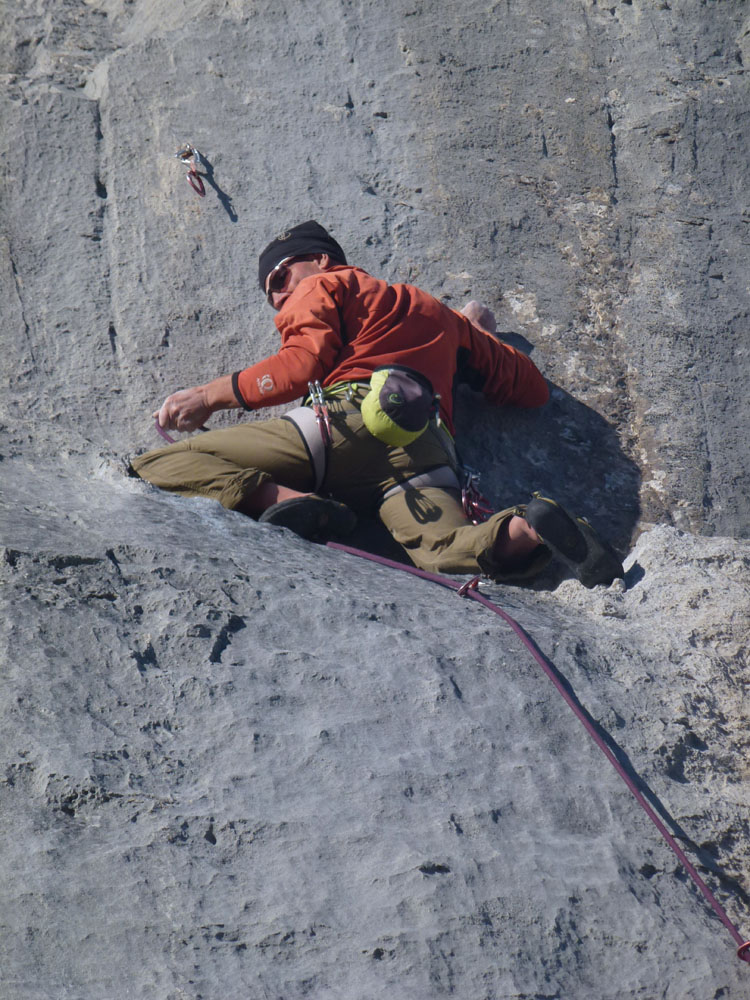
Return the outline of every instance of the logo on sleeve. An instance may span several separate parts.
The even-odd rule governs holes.
[[[273,391],[275,388],[274,382],[270,374],[266,373],[261,377],[257,378],[257,384],[259,391],[262,395]]]

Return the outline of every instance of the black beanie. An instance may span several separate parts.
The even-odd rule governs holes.
[[[265,292],[265,286],[269,273],[283,260],[289,257],[320,253],[326,253],[338,263],[347,264],[343,250],[333,237],[316,221],[309,220],[283,232],[272,240],[259,256],[259,281],[261,289]]]

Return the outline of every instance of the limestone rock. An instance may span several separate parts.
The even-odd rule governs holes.
[[[607,762],[510,630],[485,610],[437,587],[258,525],[204,501],[180,501],[125,477],[125,456],[156,444],[151,414],[168,392],[234,370],[273,351],[277,336],[254,276],[258,249],[283,226],[314,216],[331,229],[354,261],[388,280],[411,280],[458,308],[470,297],[490,304],[507,339],[527,350],[552,382],[552,403],[540,413],[494,411],[466,391],[459,400],[460,446],[495,504],[509,504],[540,488],[587,516],[626,553],[626,584],[589,592],[552,570],[535,587],[485,589],[532,634],[601,727],[736,924],[750,935],[747,739],[750,578],[747,229],[749,20],[743,5],[632,1],[379,3],[207,0],[11,1],[2,20],[0,299],[3,319],[2,508],[4,643],[2,686],[0,981],[7,1000],[414,997],[741,1000],[749,979],[731,940]],[[205,157],[207,195],[198,198],[173,154],[187,140]]]

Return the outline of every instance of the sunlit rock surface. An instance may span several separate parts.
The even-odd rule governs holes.
[[[588,591],[553,570],[532,589],[487,585],[483,591],[522,623],[557,666],[739,928],[750,936],[748,697],[750,578],[747,232],[749,19],[741,3],[414,3],[11,2],[0,24],[3,374],[2,507],[4,639],[0,782],[0,994],[10,1000],[378,998],[743,1000],[750,981],[733,943],[621,781],[516,637],[500,619],[450,591],[258,525],[206,501],[179,501],[124,475],[127,455],[158,444],[150,414],[169,391],[239,368],[273,350],[277,336],[255,278],[258,249],[285,226],[314,216],[333,231],[353,261],[390,280],[411,280],[457,307],[474,297],[491,305],[508,340],[528,351],[550,380],[553,398],[544,412],[504,413],[463,392],[459,402],[460,445],[494,503],[505,506],[540,488],[591,519],[624,553],[627,585]],[[189,140],[207,161],[206,198],[193,193],[173,153]]]

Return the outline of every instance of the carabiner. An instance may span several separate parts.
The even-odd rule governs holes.
[[[189,167],[186,178],[193,189],[201,197],[205,197],[205,189],[202,178],[197,169],[202,163],[201,157],[199,151],[187,142],[174,156]]]
[[[320,429],[322,439],[326,448],[332,444],[332,436],[329,415],[323,390],[319,381],[315,380],[308,383],[308,390],[314,413]]]

